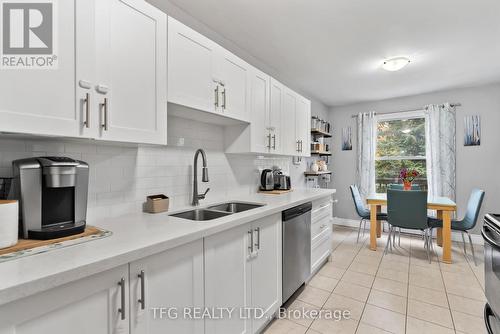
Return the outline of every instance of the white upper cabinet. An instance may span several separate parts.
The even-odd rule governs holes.
[[[296,117],[297,97],[296,93],[289,89],[285,87],[283,99],[283,103],[284,105],[282,115],[282,124],[283,128],[282,139],[282,150],[284,154],[291,155],[298,155],[299,151],[299,145],[298,140],[295,134],[296,126]]]
[[[164,13],[142,0],[100,0],[95,2],[89,1],[85,6],[94,6],[93,25],[83,19],[80,28],[82,37],[86,42],[79,43],[81,53],[76,68],[82,67],[77,73],[78,95],[81,100],[82,128],[83,133],[89,132],[92,137],[105,140],[157,144],[166,144],[167,71],[166,52],[167,17]],[[87,91],[82,85],[82,81],[91,83],[90,96],[91,102],[87,102]],[[90,116],[87,116],[87,103],[90,107]],[[86,118],[90,118],[90,125],[88,128]],[[95,44],[90,43],[93,39]]]
[[[284,95],[285,89],[284,85],[272,78],[271,77],[270,90],[270,105],[268,126],[271,136],[272,141],[271,150],[272,153],[282,153],[281,137],[283,132],[282,123],[283,125]]]
[[[169,16],[168,21],[168,101],[176,104],[203,111],[215,113],[247,122],[248,116],[250,85],[250,74],[251,66],[214,42]]]
[[[174,103],[185,106],[206,111],[216,111],[216,106],[215,101],[219,98],[218,89],[218,85],[213,77],[215,58],[215,54],[217,45],[209,39],[186,26],[171,17],[168,17],[168,101]]]
[[[266,74],[256,69],[255,68],[252,75],[251,90],[251,105],[250,109],[251,129],[251,152],[258,153],[269,153],[271,146],[271,136],[268,128],[268,124],[270,103],[269,95],[270,77]]]
[[[285,87],[284,98],[284,104],[282,118],[282,125],[283,129],[282,138],[282,150],[283,154],[298,156],[310,156],[310,120],[311,110],[310,101],[301,96],[288,88]]]
[[[204,305],[203,241],[202,239],[130,263],[130,314],[131,334],[158,334],[171,333],[198,334],[204,332],[204,319],[195,320],[183,315],[184,308],[197,308],[201,309]],[[153,307],[168,307],[175,308],[178,316],[176,319],[163,314],[160,319],[160,311],[154,314]]]
[[[54,15],[54,23],[59,33],[55,36],[57,48],[53,51],[57,58],[58,68],[43,68],[39,69],[31,68],[0,68],[0,131],[49,135],[78,136],[79,116],[76,111],[75,102],[75,0],[66,0],[57,2],[59,15]]]
[[[58,14],[54,15],[57,32],[54,36],[58,66],[53,69],[17,69],[1,70],[0,83],[0,131],[101,139],[113,141],[160,144],[166,144],[167,69],[166,58],[167,34],[166,15],[156,8],[141,0],[75,0],[58,2],[57,10]]]
[[[216,71],[213,79],[219,83],[219,100],[217,104],[220,110],[225,115],[244,120],[248,120],[248,110],[250,99],[250,89],[251,69],[250,65],[226,50],[220,48],[218,53]]]
[[[311,118],[311,105],[310,101],[299,95],[297,95],[296,106],[296,125],[295,129],[297,141],[299,142],[299,156],[310,156],[310,142],[311,134],[310,130]]]

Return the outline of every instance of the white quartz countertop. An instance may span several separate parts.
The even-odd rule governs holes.
[[[141,213],[131,214],[90,223],[92,225],[112,231],[113,236],[14,260],[0,263],[0,305],[80,279],[154,254],[222,231],[287,209],[300,204],[327,196],[331,196],[336,191],[332,189],[296,189],[289,193],[279,195],[263,194],[230,197],[223,201],[218,201],[214,203],[202,202],[201,208],[211,204],[233,201],[260,203],[265,205],[255,209],[204,222],[196,222],[169,216],[172,212],[156,214]]]

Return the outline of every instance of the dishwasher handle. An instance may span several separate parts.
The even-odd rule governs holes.
[[[294,218],[311,212],[312,208],[312,204],[311,202],[307,202],[307,203],[297,206],[287,210],[283,211],[282,216],[283,223],[284,222],[288,221]]]

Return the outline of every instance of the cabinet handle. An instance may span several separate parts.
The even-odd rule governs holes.
[[[121,302],[121,306],[118,310],[118,311],[121,315],[121,320],[125,320],[126,318],[125,299],[125,280],[126,279],[122,278],[121,279],[118,283],[119,287],[120,285]]]
[[[225,111],[226,109],[226,99],[227,93],[226,95],[226,90],[225,86],[222,87],[224,87],[221,93],[222,95],[222,107]]]
[[[215,108],[216,110],[219,106],[219,85],[217,82],[216,87],[214,91],[215,95]]]
[[[270,149],[271,149],[271,136],[270,132],[267,136],[268,140],[268,144],[267,148]]]
[[[103,109],[103,124],[101,125],[104,130],[107,131],[108,129],[108,98],[104,98],[104,102],[101,105]]]
[[[90,94],[88,93],[86,93],[86,98],[85,96],[84,102],[86,106],[85,111],[86,115],[86,119],[83,123],[87,129],[88,128],[90,127]]]
[[[141,298],[137,300],[141,305],[141,309],[144,310],[145,308],[146,299],[145,292],[145,273],[142,269],[138,275],[139,280],[140,278],[140,282]]]
[[[260,227],[256,228],[255,227],[255,232],[257,232],[257,241],[255,245],[257,250],[260,250]]]
[[[300,140],[297,140],[296,144],[297,142],[297,150],[295,151],[300,152]]]
[[[254,242],[253,231],[251,230],[249,230],[248,233],[250,236],[250,244],[248,248],[250,252],[250,256],[252,256],[254,252]]]
[[[300,146],[300,152],[303,152],[303,141],[301,140],[299,141],[300,145],[299,148]]]
[[[273,140],[273,145],[272,147],[275,151],[276,149],[276,135],[274,135],[272,136]]]

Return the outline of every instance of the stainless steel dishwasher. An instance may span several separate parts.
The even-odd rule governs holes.
[[[299,206],[292,208],[282,212],[282,304],[284,304],[294,293],[310,276],[311,262],[311,213],[312,203],[308,202]]]

